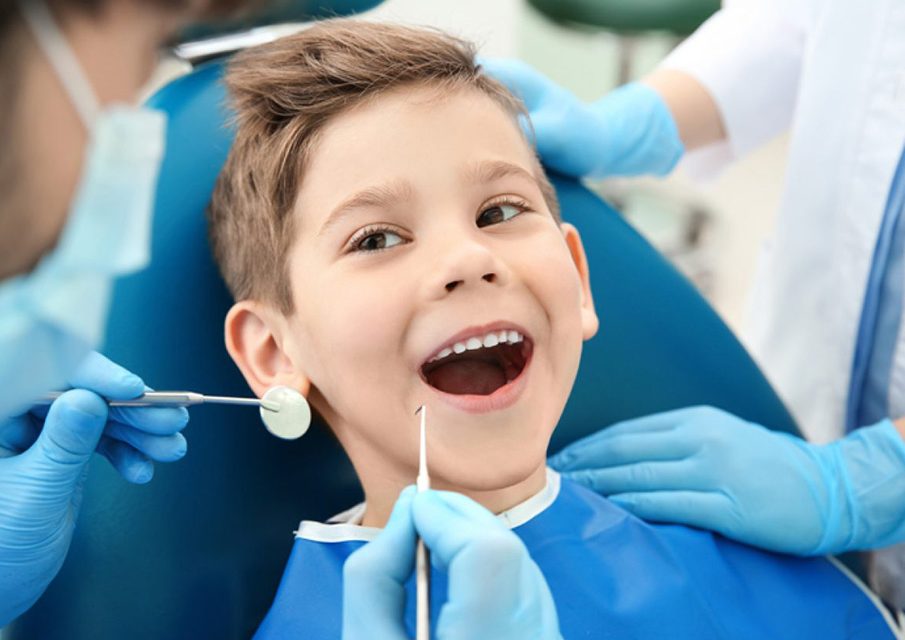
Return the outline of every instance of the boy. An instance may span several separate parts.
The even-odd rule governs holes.
[[[299,389],[325,419],[349,455],[363,485],[366,503],[338,517],[339,524],[303,523],[274,606],[259,632],[259,636],[340,637],[343,561],[384,525],[398,494],[416,475],[418,437],[414,409],[429,406],[430,471],[434,487],[463,493],[506,520],[523,541],[550,585],[564,637],[656,637],[668,626],[670,637],[881,638],[893,636],[884,614],[857,585],[827,561],[781,558],[684,527],[646,525],[608,502],[546,471],[545,452],[576,375],[582,344],[598,330],[583,248],[577,230],[560,222],[555,196],[517,122],[521,106],[502,86],[482,75],[467,44],[433,31],[337,20],[237,56],[226,78],[236,106],[237,136],[210,206],[211,238],[216,258],[237,301],[226,320],[227,348],[257,395],[275,384]],[[434,605],[444,603],[445,578],[435,571]]]

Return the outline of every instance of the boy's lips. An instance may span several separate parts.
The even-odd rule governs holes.
[[[500,322],[470,327],[457,333],[433,350],[419,368],[419,374],[425,384],[445,402],[461,410],[471,413],[481,413],[499,410],[512,405],[518,398],[525,387],[527,374],[534,348],[533,338],[522,327],[510,322]]]

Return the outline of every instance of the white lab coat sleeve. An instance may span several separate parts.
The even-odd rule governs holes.
[[[697,79],[712,95],[722,116],[727,135],[727,140],[686,153],[681,166],[692,177],[703,179],[715,177],[726,165],[776,136],[790,126],[795,106],[805,48],[809,15],[815,13],[814,0],[727,0],[722,8],[681,44],[661,63],[660,68],[679,70]]]

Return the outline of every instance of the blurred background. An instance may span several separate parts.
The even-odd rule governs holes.
[[[718,0],[390,0],[359,16],[366,19],[435,26],[476,43],[483,55],[522,58],[587,101],[595,100],[613,88],[647,73],[718,5]],[[706,185],[693,181],[679,169],[667,179],[607,179],[589,185],[620,209],[624,215],[692,280],[738,335],[745,316],[745,306],[761,245],[771,230],[780,195],[788,141],[782,136],[767,144]],[[188,70],[188,65],[173,56],[164,58],[147,91],[151,92],[167,80]],[[275,37],[296,30],[300,27],[290,25],[265,30]]]

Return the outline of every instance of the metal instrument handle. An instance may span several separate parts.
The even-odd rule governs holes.
[[[278,412],[280,408],[278,403],[254,398],[245,398],[221,396],[206,396],[197,392],[183,391],[150,391],[134,399],[108,401],[109,407],[186,407],[205,403],[262,407],[268,410]],[[42,399],[42,403],[50,404],[60,396],[63,392],[53,392],[45,395]]]

